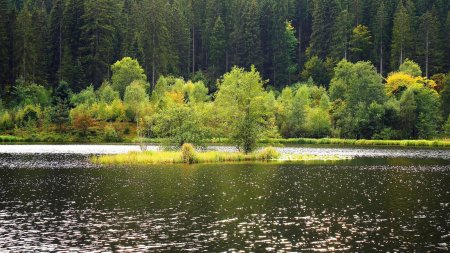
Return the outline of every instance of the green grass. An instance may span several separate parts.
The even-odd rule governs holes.
[[[19,142],[24,141],[23,139],[19,137],[6,135],[7,136],[2,135],[1,137],[0,135],[0,142]]]
[[[195,152],[186,159],[181,151],[157,151],[135,152],[131,152],[127,154],[109,155],[96,156],[91,158],[92,162],[103,165],[149,165],[160,164],[207,163],[219,163],[242,162],[285,162],[308,161],[333,161],[351,159],[350,157],[346,157],[333,155],[310,155],[306,154],[298,155],[282,155],[273,148],[269,147],[258,152],[247,154],[236,152],[218,152],[214,151],[206,152]]]
[[[344,139],[326,138],[322,139],[300,138],[295,139],[271,139],[261,140],[261,143],[268,143],[291,144],[299,144],[297,145],[306,144],[311,144],[318,145],[322,144],[333,145],[339,145],[362,146],[401,146],[408,147],[406,146],[425,147],[450,147],[450,141],[438,140],[366,140]]]

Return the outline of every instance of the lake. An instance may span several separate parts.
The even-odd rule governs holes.
[[[292,153],[351,155],[352,160],[340,161],[275,164],[251,163],[154,166],[140,167],[97,167],[87,159],[94,154],[114,154],[138,150],[137,146],[115,145],[1,145],[0,150],[0,251],[115,251],[120,252],[163,251],[248,252],[283,251],[380,251],[448,251],[450,246],[450,149],[395,148],[306,146],[280,148],[281,152]],[[232,148],[216,146],[209,149],[232,150]]]

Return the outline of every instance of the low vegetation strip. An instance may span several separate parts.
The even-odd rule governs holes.
[[[306,144],[314,144],[318,145],[322,144],[331,145],[341,145],[364,146],[413,146],[420,147],[418,146],[429,147],[450,147],[450,141],[442,140],[367,140],[345,139],[326,138],[322,139],[302,138],[296,138],[294,139],[269,139],[261,140],[261,143],[265,143],[292,144],[299,144],[297,145]]]
[[[321,160],[325,161],[336,160],[351,159],[350,157],[332,156],[326,156],[302,154],[292,155],[281,155],[276,149],[269,147],[257,152],[246,154],[238,152],[218,152],[214,151],[206,152],[197,152],[191,144],[185,144],[180,151],[157,151],[131,152],[127,154],[109,155],[98,156],[92,158],[92,161],[97,164],[108,165],[143,165],[166,164],[184,164],[211,163],[244,162],[278,162],[301,161],[306,161]]]
[[[2,136],[4,135],[0,136],[0,142],[19,142],[23,141],[23,139],[19,137],[6,135],[7,136]]]

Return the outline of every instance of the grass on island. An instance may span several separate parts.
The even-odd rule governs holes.
[[[142,165],[165,164],[184,164],[211,163],[242,162],[258,162],[256,161],[266,162],[273,161],[278,162],[323,160],[324,161],[350,159],[349,157],[333,156],[305,155],[292,155],[282,156],[276,149],[269,147],[257,152],[246,154],[238,152],[218,152],[214,151],[204,152],[197,152],[191,144],[184,144],[181,151],[157,151],[135,152],[131,152],[127,154],[109,155],[105,155],[93,157],[92,160],[95,163],[105,165]]]

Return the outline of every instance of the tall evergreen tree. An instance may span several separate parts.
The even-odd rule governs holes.
[[[441,45],[443,44],[439,35],[439,24],[437,19],[435,15],[431,11],[427,11],[420,19],[419,32],[422,36],[417,36],[418,48],[417,53],[418,57],[418,61],[421,65],[425,71],[425,75],[428,79],[429,76],[442,70],[443,61],[444,53]]]
[[[63,49],[64,45],[63,40],[63,14],[64,8],[62,0],[54,0],[52,8],[50,14],[50,22],[49,26],[50,36],[49,46],[50,51],[49,60],[50,58],[49,67],[49,83],[54,86],[61,80],[60,71],[63,53]]]
[[[368,61],[369,59],[372,47],[372,37],[368,27],[367,27],[363,25],[359,25],[353,29],[352,35],[350,43],[350,47],[349,51],[351,52],[351,57],[350,57],[354,62],[361,61]]]
[[[313,4],[313,11],[312,15],[313,19],[312,26],[312,31],[309,51],[310,55],[317,55],[324,60],[330,50],[331,44],[331,37],[333,33],[333,26],[336,14],[336,6],[335,1],[319,0],[314,0]]]
[[[112,0],[86,0],[84,4],[83,24],[81,38],[83,45],[81,48],[81,59],[85,72],[86,78],[98,87],[102,83],[105,78],[109,77],[109,67],[113,59],[114,31],[113,21],[116,19],[115,12],[118,8]]]
[[[215,24],[212,30],[210,40],[210,62],[212,65],[213,71],[216,77],[221,74],[225,71],[226,40],[225,27],[223,22],[220,16],[216,20]]]
[[[8,82],[9,60],[9,55],[8,50],[9,46],[8,29],[8,23],[9,17],[8,4],[6,0],[0,0],[0,96],[5,96],[6,85]]]
[[[348,51],[352,28],[353,15],[348,12],[348,6],[345,2],[341,8],[343,8],[338,15],[334,24],[333,31],[332,45],[331,56],[337,59],[348,59]]]
[[[391,68],[396,69],[402,64],[404,60],[408,58],[412,58],[413,52],[413,22],[410,10],[406,9],[409,8],[402,3],[404,2],[400,0],[394,17],[393,30],[391,50]]]
[[[46,25],[45,10],[43,10],[39,7],[34,8],[28,4],[25,4],[24,8],[22,9],[17,18],[16,26],[17,36],[15,47],[15,53],[17,64],[17,72],[16,76],[22,78],[24,81],[41,83],[45,84],[45,65],[47,62],[45,51],[45,46],[44,35],[48,34],[46,30]],[[33,12],[29,10],[33,8]]]
[[[378,70],[381,75],[384,75],[384,72],[386,64],[387,47],[388,41],[387,42],[388,36],[388,27],[389,23],[388,18],[388,11],[386,6],[384,0],[380,0],[378,7],[377,5],[377,11],[373,23],[372,28],[374,40],[374,48],[375,62],[378,66]]]
[[[240,49],[240,57],[240,65],[244,67],[249,67],[254,64],[257,68],[257,69],[261,69],[262,65],[261,46],[260,39],[261,41],[260,26],[260,17],[259,8],[257,4],[256,0],[252,0],[245,5],[242,26],[242,41]]]

